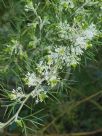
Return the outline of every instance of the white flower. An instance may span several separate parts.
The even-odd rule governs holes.
[[[75,49],[76,56],[77,55],[82,55],[83,53],[83,51],[78,45]]]
[[[51,56],[53,59],[57,59],[58,57],[58,53],[52,52],[51,51]]]
[[[49,78],[48,83],[49,85],[50,83],[51,87],[54,87],[57,83],[59,79],[58,79],[56,75],[53,75]]]
[[[65,53],[66,48],[64,47],[58,47],[60,48],[56,48],[55,51],[60,55],[64,55]]]
[[[44,76],[45,80],[48,80],[49,78],[49,72],[47,70],[44,72]]]
[[[80,36],[79,36],[76,38],[75,45],[79,45],[81,48],[85,48],[86,42],[85,38]]]
[[[86,39],[91,40],[97,33],[97,32],[96,28],[94,24],[91,24],[84,32],[83,34],[85,35]]]
[[[36,105],[39,101],[41,102],[47,97],[47,93],[46,95],[47,91],[44,90],[43,87],[38,88],[37,90],[33,90],[31,94],[32,97],[37,99],[35,101]]]
[[[11,100],[20,99],[24,97],[25,97],[25,95],[22,91],[22,89],[23,88],[19,87],[15,90],[14,88],[11,94],[10,95]]]
[[[72,54],[70,57],[70,64],[71,66],[75,66],[79,63],[80,59],[80,58],[75,55]]]
[[[68,32],[69,28],[70,28],[68,23],[67,22],[67,21],[63,22],[60,22],[58,26],[59,30],[59,34],[58,34],[60,38],[67,40],[69,37],[68,36]]]
[[[40,74],[44,71],[45,67],[43,61],[40,61],[37,65],[37,69],[36,67],[37,70]]]
[[[76,36],[75,45],[79,45],[82,49],[87,49],[87,44],[88,40],[92,40],[92,39],[97,33],[97,31],[94,24],[91,24],[88,28],[80,33],[81,34]]]
[[[28,82],[29,83],[27,83],[29,87],[34,86],[35,86],[42,80],[40,78],[36,77],[35,73],[30,73],[28,72],[27,76],[26,74],[26,78]]]
[[[31,96],[32,94],[32,97],[38,96],[41,92],[44,92],[44,89],[43,88],[39,88],[39,89],[36,90],[36,89],[33,90]]]

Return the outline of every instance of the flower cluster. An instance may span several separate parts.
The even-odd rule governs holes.
[[[39,87],[36,91],[36,89],[33,90],[31,94],[32,98],[36,98],[36,102],[35,100],[36,103],[41,102],[47,97],[47,91],[45,91],[43,87]]]
[[[80,1],[76,0],[22,0],[17,2],[16,0],[11,4],[7,2],[3,3],[1,0],[0,5],[6,7],[11,10],[6,10],[6,8],[2,8],[0,9],[1,13],[4,13],[1,18],[0,25],[0,52],[0,60],[1,64],[0,69],[1,78],[0,76],[1,86],[1,96],[4,97],[2,100],[3,105],[8,107],[5,112],[10,112],[4,115],[11,118],[6,125],[6,126],[15,121],[19,125],[22,127],[26,121],[25,119],[23,122],[23,114],[25,111],[24,105],[27,108],[25,116],[32,118],[34,117],[29,115],[30,113],[33,114],[33,106],[34,105],[30,104],[32,98],[36,104],[45,100],[46,97],[50,96],[51,92],[55,91],[63,87],[65,91],[68,84],[69,79],[69,75],[73,75],[70,72],[72,67],[76,67],[79,62],[81,62],[81,54],[85,58],[87,54],[92,56],[89,49],[84,56],[84,51],[88,49],[92,45],[94,36],[98,35],[98,30],[95,29],[101,29],[101,12],[97,12],[93,15],[94,11],[101,11],[102,7],[99,0],[94,1],[90,0],[84,0]],[[95,38],[94,46],[100,39],[100,35]],[[7,91],[15,85],[22,86],[9,91]],[[74,76],[70,76],[71,82],[73,77]],[[0,127],[5,124],[0,123]],[[90,22],[95,22],[95,26],[93,23]],[[5,12],[1,10],[5,9]],[[8,82],[10,84],[4,84]],[[3,88],[8,88],[6,90]],[[31,112],[29,111],[31,108]]]
[[[97,29],[96,31],[95,25],[91,24],[90,26],[85,29],[80,28],[73,27],[75,26],[70,27],[70,25],[65,21],[63,24],[61,21],[57,27],[58,29],[57,33],[60,39],[61,38],[62,40],[66,40],[70,43],[70,47],[69,45],[64,45],[62,44],[51,46],[48,47],[48,54],[45,55],[42,60],[38,61],[40,62],[36,64],[36,71],[32,73],[29,73],[26,75],[27,83],[29,87],[32,86],[36,87],[39,83],[40,87],[41,88],[33,91],[32,92],[32,96],[37,96],[37,102],[40,95],[42,91],[44,95],[45,94],[46,94],[41,83],[41,81],[43,78],[47,86],[51,86],[52,87],[56,86],[59,81],[60,83],[60,79],[59,75],[58,70],[61,69],[63,64],[65,64],[67,67],[74,66],[79,63],[80,59],[79,55],[82,55],[84,50],[88,49],[87,48],[87,44],[97,33]]]
[[[29,73],[29,71],[26,76],[27,83],[29,87],[33,86],[37,86],[37,85],[41,80],[42,79],[38,78],[34,72],[33,73]]]
[[[93,40],[92,39],[96,34],[97,36],[97,31],[94,24],[91,24],[88,28],[82,31],[79,35],[77,33],[76,36],[72,39],[76,39],[75,40],[75,45],[80,47],[82,49],[86,49],[87,47],[87,43],[89,40]],[[76,37],[77,38],[75,38],[75,37]]]
[[[12,92],[12,93],[9,94],[10,99],[12,100],[16,100],[16,99],[20,100],[20,99],[25,97],[25,94],[23,92],[21,87],[19,87],[15,90],[14,88]]]

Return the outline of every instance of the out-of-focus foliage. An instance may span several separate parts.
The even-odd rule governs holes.
[[[64,133],[80,131],[89,131],[102,127],[101,119],[102,109],[102,90],[101,92],[102,86],[101,84],[102,80],[102,64],[101,60],[102,56],[102,11],[102,0],[19,0],[21,1],[13,0],[0,0],[0,99],[1,107],[0,122],[0,128],[8,127],[8,131],[22,130],[23,134],[27,135],[27,131],[34,131],[35,134],[39,127],[40,128],[39,133]],[[44,126],[41,127],[42,123]]]

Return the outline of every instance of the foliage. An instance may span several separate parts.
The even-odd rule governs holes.
[[[101,46],[101,29],[102,17],[101,12],[102,8],[101,4],[101,0],[22,0],[18,1],[14,0],[2,0],[0,3],[0,17],[1,15],[0,24],[0,87],[1,105],[1,109],[5,111],[5,113],[3,116],[4,120],[1,120],[0,127],[17,126],[22,128],[23,133],[27,134],[27,130],[33,130],[33,128],[28,126],[31,124],[34,126],[35,133],[39,125],[43,125],[43,115],[46,115],[42,109],[49,106],[55,113],[55,115],[59,115],[55,111],[53,105],[50,105],[50,101],[54,99],[54,101],[67,101],[73,105],[80,97],[74,92],[72,88],[78,89],[79,94],[81,92],[85,93],[85,82],[90,82],[90,78],[86,76],[82,77],[81,76],[82,74],[78,72],[79,66],[83,71],[83,67],[92,63],[90,61],[94,58],[95,60],[94,52],[96,52],[97,46]],[[84,109],[80,109],[72,113],[72,111],[69,117],[69,122],[76,112],[80,112]],[[65,90],[69,90],[68,95],[69,98],[65,97]],[[77,86],[78,79],[82,78],[82,81],[78,81],[81,85]],[[69,106],[64,103],[65,108]],[[83,82],[85,77],[88,79]],[[88,95],[92,92],[88,91]],[[88,64],[82,64],[86,62]]]

